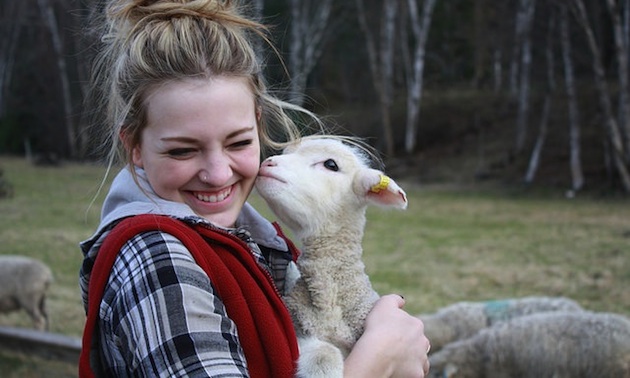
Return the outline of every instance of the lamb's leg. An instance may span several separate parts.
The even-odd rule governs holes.
[[[47,317],[45,311],[42,307],[44,302],[44,298],[35,298],[35,296],[29,296],[25,299],[21,297],[19,301],[21,306],[29,315],[32,319],[34,328],[38,330],[43,331],[47,330]]]
[[[300,352],[300,356],[298,362],[298,371],[296,377],[301,378],[342,378],[344,365],[342,353],[337,347],[327,342],[312,337],[298,338]]]
[[[48,332],[49,328],[49,322],[48,315],[46,309],[46,297],[45,295],[40,298],[38,309],[39,308],[40,313],[43,318],[43,330]]]

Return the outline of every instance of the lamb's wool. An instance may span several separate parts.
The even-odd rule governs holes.
[[[551,312],[528,315],[504,322],[483,330],[472,337],[449,344],[439,351],[430,356],[430,377],[441,378],[505,378],[509,377],[530,378],[550,377],[563,378],[618,377],[630,377],[630,319],[617,314],[582,312]]]
[[[285,301],[292,315],[300,340],[299,375],[306,377],[340,377],[343,373],[343,359],[363,331],[364,320],[379,295],[373,290],[362,260],[362,244],[366,207],[371,203],[387,207],[405,208],[407,204],[405,193],[395,182],[378,170],[370,168],[364,154],[356,148],[333,138],[307,138],[286,149],[283,154],[269,158],[262,165],[255,187],[276,215],[291,229],[301,243],[302,254],[297,261],[299,276],[285,297]]]
[[[6,313],[23,309],[27,312],[32,319],[34,327],[39,330],[44,330],[48,329],[48,319],[46,311],[45,301],[48,288],[53,281],[53,276],[50,268],[40,261],[30,258],[22,256],[6,255],[0,256],[0,312]]]
[[[559,311],[583,311],[582,307],[576,302],[568,298],[559,297],[530,296],[532,297],[514,298],[490,301],[474,302],[460,302],[441,308],[435,313],[419,315],[425,325],[425,333],[431,342],[431,351],[436,352],[445,345],[451,342],[467,338],[472,336],[482,329],[515,318],[540,312]]]

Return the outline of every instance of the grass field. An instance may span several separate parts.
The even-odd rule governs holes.
[[[460,300],[481,300],[532,295],[561,295],[573,298],[589,309],[630,314],[630,223],[630,200],[618,198],[598,198],[583,196],[570,200],[553,193],[531,193],[520,190],[497,190],[461,189],[432,185],[422,186],[399,180],[400,185],[407,190],[410,204],[405,212],[370,209],[364,246],[366,266],[376,288],[381,293],[401,293],[407,300],[407,308],[411,313],[427,312]],[[0,156],[0,167],[15,191],[13,197],[0,200],[0,254],[21,254],[39,258],[53,268],[56,280],[50,291],[48,303],[52,332],[80,337],[84,316],[78,289],[78,272],[82,259],[77,243],[90,236],[97,224],[103,194],[96,196],[106,169],[99,166],[67,163],[59,167],[36,167],[21,159]],[[3,377],[71,377],[75,375],[75,367],[20,356],[0,355],[0,368]],[[30,327],[30,321],[24,312],[0,315],[0,325]],[[259,198],[253,196],[252,202],[269,215]]]

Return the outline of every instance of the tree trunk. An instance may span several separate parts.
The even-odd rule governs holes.
[[[617,65],[619,80],[619,114],[618,121],[623,137],[625,152],[625,157],[626,163],[630,164],[630,99],[629,88],[628,65],[628,45],[625,39],[620,17],[621,9],[620,5],[617,5],[615,0],[607,0],[608,8],[611,16],[615,45],[617,61]]]
[[[531,37],[530,35],[535,7],[535,0],[522,0],[522,11],[521,20],[522,24],[521,47],[521,58],[518,91],[518,107],[516,125],[515,152],[517,156],[523,152],[527,138],[530,98],[529,99],[530,85],[531,49]]]
[[[418,12],[417,5],[415,0],[408,0],[408,6],[415,43],[415,48],[413,58],[413,70],[408,79],[407,110],[407,120],[405,142],[405,149],[406,153],[410,154],[414,151],[417,141],[417,130],[422,96],[425,53],[426,44],[436,0],[425,0],[421,20]]]
[[[59,29],[56,17],[52,6],[49,0],[38,0],[38,4],[43,19],[50,33],[53,46],[56,56],[57,67],[61,81],[64,115],[70,157],[76,157],[76,142],[75,133],[72,116],[72,100],[70,90],[70,86],[64,53]]]
[[[262,22],[263,18],[264,4],[264,0],[252,0],[252,6],[253,18],[257,21]],[[259,38],[257,38],[254,45],[255,50],[257,55],[261,61],[263,60],[264,52],[263,44]]]
[[[357,10],[359,22],[365,36],[371,74],[378,97],[379,101],[385,146],[385,153],[390,157],[394,155],[394,144],[390,113],[393,99],[393,78],[395,23],[397,14],[398,0],[384,0],[380,31],[380,42],[378,48],[375,42],[375,38],[372,33],[372,29],[368,24],[366,12],[364,6],[363,0],[356,0]]]
[[[624,159],[624,148],[622,138],[618,124],[613,114],[611,101],[609,97],[609,91],[604,68],[598,46],[592,29],[590,25],[584,5],[582,0],[573,0],[573,8],[576,18],[586,35],[589,48],[593,56],[593,68],[595,76],[595,81],[599,96],[600,104],[604,113],[606,128],[611,149],[611,158],[624,190],[630,194],[630,175]]]
[[[0,35],[0,118],[4,117],[7,106],[7,97],[11,83],[16,50],[21,32],[21,22],[23,17],[24,1],[5,1],[0,7],[3,15]]]
[[[291,44],[289,60],[291,79],[290,100],[293,104],[300,105],[304,104],[304,99],[308,77],[316,64],[322,53],[326,37],[330,32],[328,27],[332,6],[332,0],[290,0],[291,12]]]
[[[549,118],[552,102],[552,97],[555,90],[555,78],[554,69],[555,63],[553,48],[553,38],[555,30],[555,17],[552,15],[549,22],[546,44],[546,49],[545,53],[546,57],[547,79],[547,93],[546,93],[540,122],[539,133],[531,155],[527,171],[524,180],[525,184],[531,184],[533,181],[540,163],[540,159],[547,135]]]
[[[511,60],[510,64],[509,81],[510,94],[514,97],[516,97],[518,93],[518,81],[521,59],[518,58],[521,56],[522,40],[524,32],[525,22],[525,4],[530,0],[519,0],[519,4],[517,9],[516,18],[514,23],[515,27],[514,37]]]
[[[488,35],[486,30],[489,20],[492,16],[492,7],[494,6],[487,1],[481,0],[476,0],[473,5],[474,9],[473,13],[474,19],[473,23],[474,27],[474,40],[473,38],[474,51],[473,55],[474,61],[474,74],[472,82],[472,88],[479,89],[481,88],[486,76],[486,71],[488,68],[488,56],[489,52]]]
[[[498,93],[501,89],[502,85],[502,75],[503,77],[502,68],[503,68],[502,61],[502,48],[498,47],[494,49],[493,58],[493,87],[494,93]]]
[[[525,184],[531,184],[533,181],[540,163],[540,159],[546,138],[547,134],[549,117],[551,106],[551,93],[546,93],[540,123],[539,133],[534,146],[529,162],[528,168],[524,180]]]
[[[565,82],[565,86],[567,94],[569,123],[570,168],[572,180],[572,191],[578,191],[582,188],[584,181],[581,163],[580,130],[577,97],[575,86],[574,73],[571,52],[571,46],[569,28],[569,23],[566,6],[561,5],[561,27],[560,31]]]
[[[383,3],[383,24],[381,30],[380,55],[382,80],[383,83],[382,88],[383,90],[380,97],[381,108],[388,113],[383,126],[385,130],[385,135],[388,135],[387,144],[388,156],[394,156],[394,146],[393,133],[390,114],[393,102],[393,83],[394,61],[396,26],[395,22],[397,17],[398,9],[398,0],[385,0]]]

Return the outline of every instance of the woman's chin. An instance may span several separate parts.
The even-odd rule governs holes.
[[[201,217],[216,225],[223,227],[234,227],[234,225],[242,207],[242,204],[237,204],[232,201],[228,201],[231,203],[195,203],[195,206],[191,206],[194,212]]]

